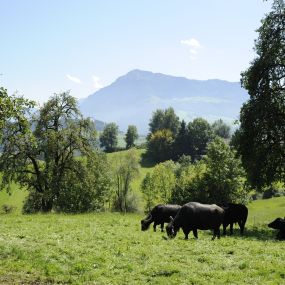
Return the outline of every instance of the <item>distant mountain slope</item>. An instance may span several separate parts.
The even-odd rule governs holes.
[[[249,98],[246,91],[240,87],[240,83],[236,82],[229,82],[221,80],[209,80],[203,81],[184,78],[138,70],[134,70],[119,78],[115,82],[108,86],[103,88],[81,101],[80,108],[84,115],[89,116],[107,122],[115,122],[119,125],[121,130],[125,131],[128,125],[133,124],[137,126],[140,133],[147,133],[148,129],[148,124],[153,111],[159,108],[166,108],[172,106],[181,119],[191,120],[196,117],[203,117],[210,121],[221,118],[231,123],[238,118],[241,105]]]

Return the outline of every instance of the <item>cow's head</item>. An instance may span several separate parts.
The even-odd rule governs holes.
[[[148,225],[145,220],[141,220],[141,229],[142,231],[146,231],[149,227],[149,223]]]
[[[174,226],[174,220],[172,216],[170,216],[170,222],[166,227],[166,231],[169,238],[175,238],[175,237],[177,233],[177,231]]]
[[[281,218],[278,218],[276,219],[272,222],[268,224],[268,227],[275,229],[280,229],[283,223],[285,223],[285,220]]]
[[[150,213],[145,219],[141,220],[141,230],[144,231],[148,230],[150,225],[152,222],[152,220],[153,222],[152,217]]]

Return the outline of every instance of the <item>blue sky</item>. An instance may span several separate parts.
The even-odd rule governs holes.
[[[133,69],[139,69],[196,79],[211,79],[216,78],[231,81],[239,81],[241,71],[246,69],[254,55],[253,46],[258,34],[254,31],[260,26],[260,19],[270,10],[271,1],[265,2],[261,0],[206,0],[202,1],[192,0],[77,0],[0,0],[1,21],[0,30],[1,39],[0,58],[0,85],[8,88],[9,93],[15,92],[40,102],[44,102],[54,93],[71,89],[71,94],[78,98],[86,97],[98,89],[111,83],[118,77]]]

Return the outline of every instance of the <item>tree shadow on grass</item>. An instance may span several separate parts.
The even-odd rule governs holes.
[[[262,228],[253,227],[246,229],[246,230],[243,236],[242,237],[246,239],[256,240],[267,241],[276,241],[276,239],[277,231],[275,231],[268,229]]]
[[[276,231],[264,228],[254,227],[249,227],[251,228],[246,228],[244,234],[242,235],[240,234],[240,230],[238,229],[234,229],[232,235],[229,235],[229,231],[225,236],[221,234],[221,239],[226,238],[224,237],[230,238],[237,239],[235,238],[249,240],[269,241],[277,241],[276,236],[278,231]],[[211,236],[214,234],[210,231],[206,231],[207,235]],[[164,240],[169,240],[171,239],[164,235],[162,238]],[[190,235],[188,239],[191,239]],[[185,239],[183,238],[181,237],[181,239]]]
[[[261,227],[248,227],[250,228],[246,228],[243,235],[240,234],[240,230],[238,229],[234,229],[232,235],[229,234],[229,230],[227,230],[227,234],[223,235],[221,230],[221,239],[225,238],[231,238],[236,239],[234,238],[249,240],[269,241],[276,241],[276,239],[277,231],[272,230]],[[208,231],[208,236],[212,235],[212,231]]]
[[[276,237],[277,231],[272,231],[272,230],[261,227],[248,227],[250,228],[246,228],[243,235],[240,234],[240,230],[238,229],[234,229],[233,234],[234,235],[231,235],[227,234],[228,237],[232,237],[234,238],[236,237],[249,240],[271,241],[276,241]]]

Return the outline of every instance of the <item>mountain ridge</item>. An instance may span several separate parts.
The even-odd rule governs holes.
[[[119,77],[111,84],[97,91],[80,101],[80,109],[85,116],[89,116],[105,122],[116,122],[119,126],[121,130],[125,131],[128,125],[133,124],[137,126],[140,133],[147,133],[148,129],[148,124],[153,111],[157,109],[164,109],[169,107],[173,107],[180,118],[188,121],[198,117],[203,117],[210,121],[221,118],[228,122],[238,119],[240,106],[249,98],[247,92],[241,87],[239,82],[231,82],[224,80],[217,79],[199,80],[169,75],[136,69],[134,69],[124,75]]]

